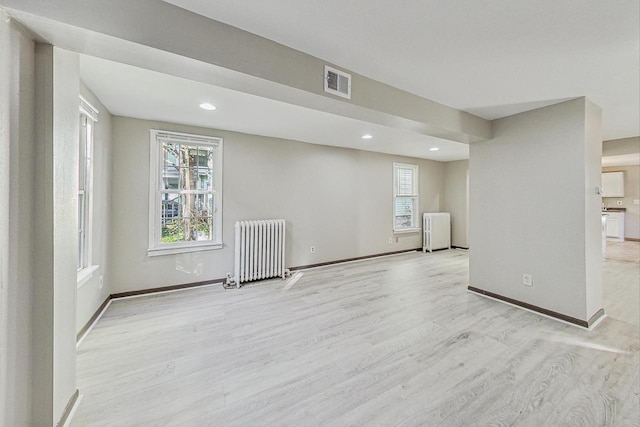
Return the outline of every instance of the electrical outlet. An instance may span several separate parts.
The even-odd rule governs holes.
[[[529,287],[533,286],[533,282],[532,275],[527,274],[523,274],[523,285],[525,286],[529,286]]]
[[[316,252],[316,248],[315,246],[311,246],[310,249],[310,253],[314,253]]]
[[[104,282],[104,278],[102,274],[100,277],[99,275],[99,281],[98,288],[101,289],[103,288]]]
[[[388,242],[388,244],[392,244],[393,242],[393,238],[391,237],[389,237]]]
[[[622,201],[618,201],[616,202],[618,206],[622,206],[623,202]]]
[[[633,202],[634,205],[640,205],[640,200],[638,199],[634,199]]]

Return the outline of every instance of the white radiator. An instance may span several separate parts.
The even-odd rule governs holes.
[[[450,223],[450,213],[424,213],[423,218],[423,252],[447,248],[450,249],[451,234]]]
[[[284,279],[288,271],[285,267],[285,220],[253,220],[251,221],[240,221],[235,223],[235,257],[234,276],[231,282],[235,283],[236,287],[240,287],[241,283],[280,276]]]

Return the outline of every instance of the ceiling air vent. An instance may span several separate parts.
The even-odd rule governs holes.
[[[351,75],[328,66],[324,66],[324,91],[344,98],[351,99]]]

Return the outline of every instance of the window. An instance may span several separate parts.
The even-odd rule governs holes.
[[[149,256],[222,248],[222,139],[210,137],[163,131],[151,130],[150,203]]]
[[[98,111],[80,96],[79,115],[79,149],[78,172],[78,255],[77,264],[79,285],[86,282],[98,266],[91,266],[91,249],[93,202],[92,186],[93,182],[93,158],[94,126],[98,116]]]
[[[418,220],[418,166],[409,164],[394,163],[393,168],[393,188],[394,232],[410,232],[419,231]]]

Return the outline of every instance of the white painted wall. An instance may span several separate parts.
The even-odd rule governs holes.
[[[77,276],[77,201],[78,164],[79,124],[78,120],[79,76],[79,59],[78,54],[53,47],[53,54],[53,120],[54,128],[53,137],[54,245],[54,383],[54,401],[53,408],[54,422],[58,420],[76,389],[76,337],[75,333],[76,315],[73,309],[76,305],[76,290],[74,286],[69,286]]]
[[[421,247],[421,233],[399,234],[397,243],[389,244],[388,240],[392,235],[392,165],[394,161],[417,163],[420,168],[420,212],[440,210],[442,206],[444,163],[420,160],[209,129],[205,129],[119,117],[114,117],[113,142],[113,191],[112,230],[111,280],[113,293],[222,278],[233,269],[234,224],[238,219],[286,218],[288,230],[287,266],[298,266],[374,254]],[[224,198],[223,250],[147,258],[148,232],[148,180],[149,132],[153,128],[224,137]],[[317,253],[311,254],[309,248],[316,245]]]
[[[34,133],[34,43],[0,12],[0,426],[30,426],[31,398],[31,358],[32,352],[31,315],[33,296],[32,257],[33,167]]]
[[[600,185],[599,169],[594,158],[600,151],[600,119],[597,108],[582,98],[493,121],[494,139],[470,145],[470,200],[469,243],[472,249],[470,253],[470,285],[475,287],[583,320],[588,320],[602,305],[598,299],[602,277],[597,275],[595,264],[601,264],[600,243],[600,216],[599,197],[595,193],[595,187]],[[533,274],[534,287],[522,286],[522,273]]]
[[[10,131],[11,111],[10,93],[13,86],[11,64],[15,62],[11,55],[11,40],[12,32],[3,15],[0,20],[0,362],[0,413],[0,422],[4,424],[15,419],[15,414],[9,414],[7,410],[9,406],[9,397],[12,391],[8,390],[9,381],[8,376],[9,369],[7,365],[9,354],[8,344],[9,326],[8,308],[9,304],[9,236],[10,224],[9,207],[10,195],[9,191],[10,175],[10,159],[11,137]]]
[[[452,246],[464,248],[469,248],[468,241],[469,183],[469,160],[459,160],[445,163],[444,190],[444,211],[450,213],[451,217],[451,242]]]
[[[93,170],[93,209],[92,264],[99,266],[91,279],[78,288],[77,295],[77,312],[76,333],[80,330],[90,319],[110,293],[109,279],[107,266],[109,262],[111,191],[112,115],[100,101],[85,85],[81,83],[80,92],[83,97],[99,110],[99,117],[94,129]],[[99,279],[100,275],[104,276],[104,283],[103,288],[99,290]]]
[[[35,173],[34,261],[32,265],[35,282],[35,291],[33,317],[34,344],[32,390],[33,394],[32,425],[53,425],[58,422],[68,402],[76,390],[76,363],[75,345],[76,315],[77,201],[78,117],[79,71],[77,54],[47,45],[36,44],[36,69],[36,155]]]
[[[602,288],[603,273],[602,268],[602,235],[601,196],[597,194],[595,188],[601,186],[602,142],[602,109],[585,98],[584,102],[585,110],[585,124],[584,167],[585,209],[584,214],[585,220],[584,237],[586,280],[586,320],[603,307]]]

